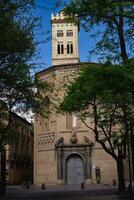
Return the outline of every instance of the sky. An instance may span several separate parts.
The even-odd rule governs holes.
[[[37,57],[39,63],[43,63],[42,67],[45,69],[46,68],[52,65],[52,49],[51,30],[51,24],[50,22],[52,13],[57,14],[62,8],[63,7],[53,8],[53,6],[56,0],[36,0],[36,3],[38,8],[36,8],[35,13],[36,16],[40,16],[42,18],[41,23],[41,27],[36,36],[38,40],[45,40],[45,42],[40,44],[39,46],[39,50],[40,56]],[[89,61],[89,54],[89,50],[91,50],[91,48],[95,46],[95,41],[91,37],[89,32],[85,32],[82,27],[80,27],[79,38],[79,57],[81,62],[88,61]],[[90,61],[95,62],[96,59],[94,58],[93,57]],[[47,38],[49,38],[48,42],[46,42]]]

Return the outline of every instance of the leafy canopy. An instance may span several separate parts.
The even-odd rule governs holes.
[[[46,83],[40,83],[37,76],[35,79],[32,75],[33,70],[35,66],[33,62],[36,52],[37,48],[36,43],[34,36],[35,27],[39,26],[38,25],[38,20],[32,14],[34,7],[34,0],[1,0],[0,7],[0,104],[1,108],[0,115],[0,145],[4,144],[7,139],[9,130],[11,130],[12,120],[12,112],[16,112],[20,114],[29,111],[33,111],[39,113],[43,113],[43,93],[51,87]],[[37,86],[40,90],[40,93],[37,93]]]
[[[134,36],[133,32],[134,28],[134,5],[133,1],[127,1],[123,0],[119,1],[113,0],[73,0],[65,7],[64,12],[68,16],[68,20],[72,20],[76,23],[76,15],[80,22],[83,27],[88,31],[93,29],[93,36],[96,40],[96,46],[91,52],[90,50],[90,55],[95,55],[99,61],[104,62],[109,61],[116,64],[122,62],[126,62],[128,58],[132,58],[133,56],[134,48],[133,50],[134,44]]]
[[[107,152],[111,155],[117,160],[119,158],[115,150],[118,149],[119,144],[122,145],[122,149],[124,149],[122,153],[122,158],[126,158],[126,145],[130,122],[132,123],[134,119],[133,111],[134,103],[134,85],[133,87],[134,75],[133,62],[129,62],[128,66],[123,67],[110,65],[111,66],[103,65],[89,64],[81,69],[79,74],[75,81],[68,86],[67,92],[60,105],[60,109],[64,112],[74,112],[83,122],[94,134],[96,141],[100,143]],[[92,123],[87,124],[86,119],[87,117],[91,117]]]
[[[132,85],[133,79],[133,61],[130,65],[130,62],[127,67],[112,65],[108,65],[107,67],[107,64],[103,65],[99,64],[90,64],[90,63],[83,67],[80,71],[78,77],[76,77],[75,81],[68,86],[67,92],[64,98],[64,102],[61,105],[61,109],[68,111],[66,112],[76,111],[80,111],[87,108],[88,107],[90,103],[92,103],[93,99],[97,99],[99,102],[106,103],[104,102],[111,103],[109,102],[122,105],[128,101],[128,104],[133,102],[133,83]]]

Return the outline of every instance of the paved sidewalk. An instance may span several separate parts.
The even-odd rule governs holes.
[[[77,191],[81,190],[82,191],[83,189],[81,189],[81,185],[45,185],[46,191]],[[22,191],[22,190],[27,191],[31,191],[31,192],[35,191],[39,191],[41,190],[42,192],[42,188],[41,186],[37,186],[31,185],[29,189],[25,188],[27,187],[23,187],[20,185],[15,185],[13,186],[7,186],[7,191]],[[116,192],[117,188],[116,186],[105,185],[97,184],[92,184],[90,185],[84,185],[84,191],[85,190],[103,190],[101,189],[115,190]]]
[[[7,189],[7,195],[4,197],[2,197],[2,200],[15,200],[30,199],[34,200],[34,199],[38,200],[42,199],[49,200],[120,200],[118,196],[117,198],[116,191],[117,193],[117,188],[114,186],[104,185],[99,184],[95,185],[85,185],[85,188],[83,189],[82,190],[80,185],[70,185],[56,186],[54,185],[48,186],[47,185],[45,190],[42,190],[41,186],[35,187],[37,186],[31,185],[29,189],[26,188],[19,185],[17,186],[8,186]],[[127,197],[121,199],[125,200],[129,200],[129,198],[125,198]]]

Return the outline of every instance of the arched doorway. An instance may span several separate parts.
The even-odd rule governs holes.
[[[82,184],[80,183],[84,181],[84,164],[82,158],[78,155],[74,155],[76,154],[72,155],[68,157],[66,165],[67,165],[67,184],[71,185],[72,184]]]

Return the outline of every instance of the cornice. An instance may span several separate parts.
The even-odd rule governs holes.
[[[71,63],[67,64],[55,65],[49,67],[41,71],[36,73],[36,76],[38,76],[49,73],[53,71],[61,70],[70,69],[79,68],[85,65],[92,64],[97,64],[99,63],[87,62],[81,62],[79,63]]]

